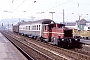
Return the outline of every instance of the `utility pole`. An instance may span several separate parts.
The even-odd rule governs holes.
[[[9,22],[8,24],[8,32],[9,30]]]
[[[52,14],[52,21],[53,19],[53,13],[56,13],[54,12],[48,12]]]
[[[79,14],[79,22],[81,18],[81,17]]]
[[[2,26],[3,28],[3,24],[2,22]]]
[[[64,18],[65,18],[64,13],[64,8],[63,11],[63,25],[65,23]]]
[[[78,5],[78,16],[80,22],[81,16],[79,14],[79,2]]]

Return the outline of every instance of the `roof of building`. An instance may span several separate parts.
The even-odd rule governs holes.
[[[82,24],[86,25],[86,23],[87,23],[89,22],[84,19],[80,19],[82,20],[78,20],[75,22],[79,25],[84,25]]]
[[[68,26],[75,26],[77,24],[74,22],[69,22],[64,25]]]

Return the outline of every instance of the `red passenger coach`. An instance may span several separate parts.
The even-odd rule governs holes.
[[[51,44],[58,45],[62,47],[77,47],[79,43],[80,39],[74,39],[73,36],[73,30],[68,28],[66,28],[64,24],[60,24],[54,23],[55,24],[51,24],[45,25],[43,34],[44,40],[51,43]]]

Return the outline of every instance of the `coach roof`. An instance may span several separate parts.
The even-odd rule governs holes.
[[[23,22],[22,25],[25,24],[31,24],[35,23],[46,24],[50,24],[51,22],[56,23],[52,20],[48,19],[43,19],[35,21]]]
[[[52,21],[54,24],[54,21],[49,19],[43,19],[35,21],[31,22],[33,23],[37,23],[46,24],[50,24]]]

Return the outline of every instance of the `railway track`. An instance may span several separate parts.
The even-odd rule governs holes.
[[[60,60],[66,60],[65,58],[59,57],[57,55],[54,55],[50,52],[40,49],[39,47],[37,47],[29,43],[26,40],[19,37],[18,38],[15,38],[15,36],[13,36],[11,33],[12,37],[11,36],[9,36],[10,34],[6,34],[6,32],[4,34],[5,36],[10,38],[10,40],[13,40],[15,44],[16,43],[17,45],[27,52],[28,52],[28,55],[29,55],[33,57],[33,59],[35,59],[35,60],[59,60],[60,59]],[[44,54],[44,53],[47,53],[47,54]],[[15,39],[13,39],[14,37]],[[22,43],[20,44],[20,43]],[[41,52],[41,51],[43,51]],[[37,52],[35,53],[35,52]],[[23,46],[23,47],[22,47]],[[38,50],[39,49],[39,50]],[[48,53],[47,53],[48,52]],[[51,57],[50,57],[51,56]]]
[[[85,55],[90,56],[90,51],[82,50],[84,49],[80,49],[74,48],[76,49],[72,49],[72,51],[80,53]]]
[[[31,46],[31,47],[34,47],[36,50],[39,49],[38,51],[40,51],[41,52],[41,50],[40,49],[43,49],[42,52],[45,53],[44,55],[48,56],[47,58],[51,59],[52,60],[52,59],[55,59],[55,60],[60,60],[60,59],[65,60],[66,59],[66,60],[78,60],[79,59],[79,60],[90,60],[90,57],[84,54],[81,54],[81,53],[77,53],[78,52],[71,51],[66,49],[60,48],[60,47],[52,46],[53,45],[47,44],[47,43],[43,43],[43,42],[37,41],[35,40],[33,41],[33,40],[30,40],[30,38],[27,38],[27,37],[20,37],[20,36],[18,36],[11,34],[13,36],[14,39],[16,37],[16,39],[15,40],[17,40],[19,42],[22,43],[22,45],[24,45],[28,47]],[[11,35],[8,33],[8,35]],[[47,54],[46,52],[48,52]],[[7,33],[7,32],[5,34]],[[30,45],[30,44],[32,44]],[[34,45],[32,46],[32,45]],[[39,53],[39,54],[41,54]],[[49,55],[51,55],[49,56]],[[45,58],[46,58],[46,57]],[[55,58],[56,57],[56,58]]]
[[[90,45],[84,44],[83,43],[82,48],[83,50],[90,51]]]

